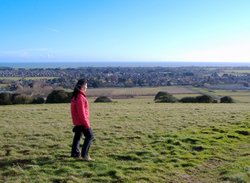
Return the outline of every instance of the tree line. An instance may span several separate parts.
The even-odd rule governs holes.
[[[38,96],[33,96],[24,94],[12,93],[0,93],[0,105],[22,104],[33,104],[54,103],[69,103],[71,99],[72,93],[73,92],[67,92],[63,90],[54,90],[45,98]],[[195,97],[185,97],[179,100],[169,93],[160,91],[155,96],[154,101],[158,103],[173,103],[177,102],[186,103],[218,103],[218,101],[210,96],[206,95],[203,95]],[[104,96],[100,96],[94,101],[97,102],[112,102],[112,99],[108,97]],[[225,96],[220,99],[220,103],[232,103],[235,101],[229,96]]]
[[[171,94],[167,92],[159,91],[155,96],[154,101],[158,103],[173,103],[177,102],[186,103],[219,103],[217,102],[224,103],[234,103],[234,102],[233,98],[229,96],[225,96],[219,99],[219,101],[208,95],[202,95],[194,97],[184,97],[179,100],[176,98]]]

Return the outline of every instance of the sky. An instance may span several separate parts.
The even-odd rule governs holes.
[[[31,62],[98,61],[143,61],[220,62],[250,62],[250,0],[22,0],[0,0],[0,62]]]

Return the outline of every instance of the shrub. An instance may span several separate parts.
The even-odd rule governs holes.
[[[221,98],[220,101],[222,103],[234,103],[234,101],[232,97],[229,96],[225,96]]]
[[[214,99],[213,99],[212,103],[218,103],[218,100]]]
[[[203,96],[197,96],[196,99],[198,103],[212,103],[213,102],[213,98],[211,96],[205,95],[201,95]]]
[[[38,97],[34,98],[32,103],[35,104],[41,104],[45,103],[45,99],[42,97]]]
[[[179,100],[179,101],[183,103],[196,103],[197,101],[196,97],[185,97]]]
[[[173,103],[177,101],[178,100],[174,97],[172,96],[174,95],[168,94],[170,93],[160,91],[160,92],[157,93],[154,100],[156,101],[154,102],[160,102]]]
[[[106,96],[102,96],[98,97],[94,102],[96,103],[101,102],[112,102],[112,99]]]
[[[23,94],[16,94],[13,96],[12,103],[15,104],[31,104],[33,102],[33,98],[31,96]]]
[[[55,90],[53,91],[47,96],[46,103],[66,103],[70,102],[70,93],[67,92],[63,90]]]
[[[12,94],[8,93],[0,93],[0,105],[8,105],[12,104],[11,97],[12,99]]]
[[[0,93],[0,105],[4,105],[17,104],[32,104],[30,103],[36,104],[40,104],[45,103],[45,102],[44,98],[40,97],[35,97],[35,98],[29,95],[16,93],[10,94],[12,93]]]
[[[201,95],[203,96],[191,97],[185,97],[179,100],[180,102],[187,103],[217,103],[217,100],[213,99],[211,96],[205,95]]]

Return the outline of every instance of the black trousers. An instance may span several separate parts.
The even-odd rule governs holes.
[[[80,154],[83,157],[87,157],[88,155],[89,149],[93,139],[94,139],[94,136],[91,128],[87,129],[82,126],[76,126],[73,128],[74,136],[72,145],[71,156],[72,157],[80,157]],[[83,133],[85,137],[81,152],[80,151],[80,142],[82,135]]]

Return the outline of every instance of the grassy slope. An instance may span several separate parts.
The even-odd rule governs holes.
[[[69,104],[41,105],[32,105],[0,106],[0,138],[1,142],[0,153],[0,182],[111,182],[229,182],[249,182],[250,154],[249,136],[250,112],[250,105],[244,104],[156,104],[149,98],[144,99],[135,99],[117,100],[117,103],[103,104],[90,103],[91,107],[91,120],[96,139],[93,143],[90,153],[97,160],[92,163],[82,162],[69,157],[72,138]]]

